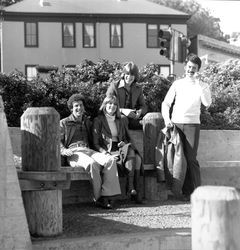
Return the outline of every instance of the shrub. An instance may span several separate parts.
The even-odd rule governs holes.
[[[212,104],[208,110],[204,109],[203,108],[201,117],[202,121],[202,128],[215,129],[240,129],[240,66],[240,60],[228,60],[227,62],[209,65],[202,73],[201,76],[205,82],[209,83],[212,93],[212,97],[213,101]]]
[[[69,97],[75,93],[82,93],[86,98],[86,109],[92,118],[96,116],[101,103],[105,96],[105,94],[110,82],[120,79],[123,65],[119,63],[115,62],[111,64],[106,60],[102,60],[96,63],[94,63],[88,60],[85,60],[74,68],[64,68],[56,72],[53,70],[49,75],[47,79],[43,79],[40,77],[35,80],[28,82],[23,74],[19,72],[15,72],[8,76],[4,75],[0,75],[1,92],[3,96],[6,115],[7,113],[8,126],[20,126],[20,118],[26,108],[31,107],[39,107],[50,106],[55,108],[59,113],[61,118],[65,117],[70,114],[66,104]],[[169,81],[159,76],[155,75],[157,65],[149,64],[140,71],[140,81],[149,111],[161,111],[161,103],[170,85]]]
[[[111,64],[106,60],[102,60],[96,63],[87,60],[85,60],[73,69],[64,68],[58,72],[52,71],[47,79],[43,79],[39,78],[33,81],[29,82],[21,72],[16,71],[8,75],[4,74],[0,74],[0,93],[2,96],[8,123],[9,126],[20,126],[20,118],[24,111],[28,107],[37,107],[50,106],[55,108],[60,114],[61,118],[66,117],[70,113],[66,104],[69,97],[75,93],[82,93],[86,98],[86,109],[92,117],[96,116],[100,105],[105,95],[107,88],[111,82],[120,79],[123,65],[119,63],[115,62]],[[212,92],[213,103],[209,109],[202,108],[201,120],[203,129],[240,129],[240,60],[230,60],[226,62],[208,66],[201,74],[202,79],[209,84]],[[153,64],[149,64],[140,69],[140,79],[139,84],[141,84],[148,109],[149,112],[161,112],[161,104],[171,84],[167,79],[156,75],[157,65]]]
[[[21,72],[14,72],[9,75],[4,74],[0,74],[0,94],[2,97],[4,105],[4,108],[8,124],[8,126],[20,126],[20,118],[27,105],[30,101],[32,96],[32,90],[25,77]]]

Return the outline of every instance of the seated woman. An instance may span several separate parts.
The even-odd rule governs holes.
[[[106,96],[111,95],[115,95],[119,102],[119,107],[122,114],[123,121],[128,125],[129,129],[141,129],[142,125],[140,122],[143,117],[147,112],[147,106],[146,106],[141,86],[137,82],[139,79],[139,71],[137,65],[132,62],[128,62],[123,68],[123,72],[120,80],[116,82],[112,82],[109,87],[106,93]]]
[[[118,176],[117,167],[115,159],[103,153],[100,153],[90,149],[92,134],[92,124],[85,114],[84,101],[84,97],[79,94],[74,94],[69,99],[67,103],[71,113],[70,117],[65,118],[60,121],[60,131],[61,135],[60,150],[62,156],[66,156],[68,162],[71,167],[82,167],[91,174],[93,188],[94,198],[97,205],[101,205],[102,207],[112,209],[112,196],[121,194],[120,186]]]
[[[120,114],[117,98],[112,95],[105,97],[100,108],[100,112],[98,116],[94,119],[93,128],[93,145],[94,149],[105,154],[114,156],[122,170],[128,175],[128,192],[129,196],[137,202],[135,203],[142,203],[142,199],[140,189],[140,176],[144,172],[140,173],[142,169],[142,161],[140,155],[131,142],[130,138],[126,124],[122,120]]]

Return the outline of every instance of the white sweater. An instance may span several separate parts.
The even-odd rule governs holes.
[[[175,81],[170,88],[162,104],[162,113],[165,123],[168,124],[170,120],[169,115],[169,110],[175,98],[175,103],[173,109],[171,122],[176,123],[200,124],[200,114],[201,102],[204,106],[209,107],[212,101],[211,97],[211,93],[208,85],[207,84],[193,78],[187,78],[180,79]]]

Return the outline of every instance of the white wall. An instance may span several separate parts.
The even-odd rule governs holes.
[[[24,48],[24,22],[4,22],[3,35],[3,70],[7,73],[15,69],[25,72],[25,64],[55,65],[60,67],[65,64],[78,64],[84,59],[88,59],[93,61],[97,61],[100,59],[107,59],[111,62],[115,61],[120,62],[133,61],[140,67],[150,63],[166,64],[170,66],[170,62],[164,57],[159,55],[159,48],[146,48],[146,24],[134,23],[124,23],[123,26],[123,48],[110,48],[109,27],[109,23],[96,23],[96,36],[97,48],[82,48],[82,23],[76,23],[76,48],[62,48],[62,24],[60,23],[48,22],[50,23],[42,22],[39,23],[39,48]],[[174,64],[174,73],[182,75],[183,70],[183,65],[178,63]],[[186,34],[186,25],[173,25],[174,28]]]

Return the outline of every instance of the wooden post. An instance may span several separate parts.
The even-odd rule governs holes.
[[[152,112],[146,114],[143,119],[143,144],[144,164],[155,164],[155,148],[158,136],[159,131],[164,127],[164,122],[161,113],[157,112]]]
[[[234,187],[220,186],[202,186],[197,188],[191,196],[192,208],[192,250],[224,250],[228,249],[235,250],[239,250],[240,248],[240,194]]]
[[[25,171],[55,171],[60,170],[60,137],[59,124],[60,116],[54,108],[48,107],[44,107],[42,108],[28,108],[21,117],[21,130],[22,170]],[[24,204],[29,226],[30,233],[33,235],[42,236],[52,236],[62,233],[62,190],[45,190],[43,191],[24,191],[23,196]]]
[[[159,162],[156,162],[157,157],[156,156],[156,147],[158,136],[160,131],[164,126],[164,121],[160,112],[153,112],[152,113],[148,113],[144,116],[143,121],[143,157],[145,172],[145,198],[149,200],[167,200],[168,196],[168,191],[165,183],[161,181],[157,182],[158,171],[162,176],[163,168],[160,169],[158,168]]]

